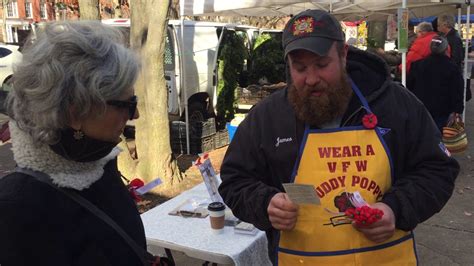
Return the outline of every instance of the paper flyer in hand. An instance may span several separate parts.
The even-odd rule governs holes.
[[[291,201],[297,204],[312,204],[319,205],[320,203],[319,197],[317,195],[314,189],[314,186],[305,184],[285,183],[284,182],[283,186],[287,194]]]
[[[218,188],[221,182],[220,178],[216,174],[214,169],[211,163],[211,160],[206,153],[202,158],[200,157],[196,160],[195,165],[200,171],[212,201],[215,202],[223,202],[222,198],[218,192]]]

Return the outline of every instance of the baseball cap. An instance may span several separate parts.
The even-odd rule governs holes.
[[[306,10],[292,17],[288,23],[287,23],[283,32],[283,45],[285,54],[285,58],[292,51],[300,49],[304,49],[319,55],[322,56],[326,55],[330,49],[334,41],[344,41],[345,39],[340,23],[330,13],[320,10]]]
[[[446,50],[448,47],[448,42],[446,38],[441,36],[434,36],[431,41],[430,46],[431,52],[434,54],[444,54]]]

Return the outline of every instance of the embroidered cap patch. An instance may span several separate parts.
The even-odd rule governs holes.
[[[301,17],[294,21],[292,29],[293,35],[296,36],[304,34],[308,34],[313,32],[314,30],[315,22],[314,24],[314,19],[311,17]]]

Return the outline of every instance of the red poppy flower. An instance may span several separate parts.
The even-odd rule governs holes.
[[[129,186],[130,186],[136,189],[141,187],[144,186],[144,182],[140,179],[138,178],[134,178],[136,179],[131,180],[129,184]]]
[[[364,116],[362,119],[363,126],[368,129],[374,129],[377,124],[378,120],[376,115],[372,113],[369,113],[365,115]]]
[[[140,179],[138,178],[134,178],[136,179],[131,180],[127,186],[131,196],[137,202],[141,201],[141,199],[136,190],[137,189],[143,186],[144,186],[144,182]]]
[[[354,208],[350,208],[345,211],[345,215],[351,219],[352,219],[359,225],[370,225],[376,222],[382,218],[384,214],[382,210],[373,208],[371,208],[368,206],[361,206],[363,207]]]

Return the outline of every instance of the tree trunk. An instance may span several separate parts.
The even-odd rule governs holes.
[[[169,11],[169,19],[179,19],[180,5],[179,0],[172,0]],[[183,0],[181,1],[186,1],[184,0]]]
[[[83,20],[101,20],[100,10],[99,5],[99,0],[79,0],[80,15],[80,19]]]
[[[121,161],[121,171],[125,173],[122,166],[135,167],[135,169],[125,170],[134,177],[139,177],[148,182],[158,177],[162,178],[163,184],[157,187],[154,191],[167,196],[173,196],[181,190],[178,184],[182,180],[183,176],[179,169],[171,151],[167,105],[168,93],[165,85],[164,72],[164,61],[165,37],[167,26],[167,14],[170,2],[164,0],[135,0],[131,3],[131,26],[130,39],[131,47],[140,54],[142,62],[142,68],[140,76],[135,86],[135,90],[139,100],[138,106],[140,117],[135,123],[136,131],[136,147],[139,161],[135,164],[131,163],[128,154],[124,153],[127,162]]]

